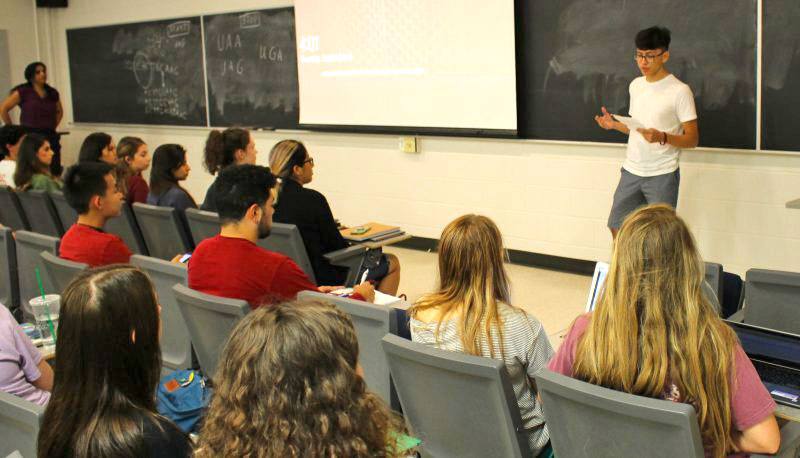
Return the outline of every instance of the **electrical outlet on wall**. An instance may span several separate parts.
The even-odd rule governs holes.
[[[401,151],[407,153],[418,153],[417,146],[417,141],[416,137],[401,137],[399,141],[399,146]]]

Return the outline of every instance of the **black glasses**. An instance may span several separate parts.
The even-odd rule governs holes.
[[[664,50],[658,54],[645,54],[635,53],[635,60],[638,61],[644,61],[647,63],[651,63],[658,57],[662,56],[664,54]]]
[[[313,167],[314,165],[314,160],[313,158],[309,158],[302,162],[303,165],[305,165],[306,163],[310,163]]]

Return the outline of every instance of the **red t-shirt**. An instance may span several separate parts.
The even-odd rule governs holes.
[[[254,309],[262,305],[294,299],[298,292],[306,290],[316,291],[317,287],[297,265],[287,256],[266,250],[245,239],[225,237],[218,235],[201,242],[194,251],[188,265],[188,285],[191,289],[215,296],[246,300]]]
[[[60,248],[60,258],[87,264],[91,267],[97,267],[117,263],[128,263],[132,254],[121,238],[116,235],[107,233],[99,229],[85,225],[76,223],[71,226],[61,239]]]
[[[128,180],[128,191],[126,197],[126,201],[130,204],[137,203],[147,203],[147,197],[149,193],[149,186],[140,173],[131,176]]]
[[[731,416],[734,429],[743,431],[759,423],[768,417],[777,407],[761,380],[752,363],[740,345],[737,343],[734,353],[735,378],[731,382]],[[557,352],[548,365],[549,370],[572,377],[577,345],[590,323],[592,313],[588,313],[577,318]],[[745,454],[733,454],[728,457],[748,456]],[[665,398],[670,398],[665,391]]]

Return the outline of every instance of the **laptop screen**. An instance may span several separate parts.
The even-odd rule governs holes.
[[[604,262],[597,262],[595,268],[591,284],[587,301],[586,312],[590,312],[594,310],[595,306],[600,295],[609,269],[609,264]]]
[[[777,360],[785,362],[794,367],[800,367],[800,335],[790,334],[737,322],[726,321],[735,331],[739,338],[742,346],[745,352],[749,357],[759,359]]]

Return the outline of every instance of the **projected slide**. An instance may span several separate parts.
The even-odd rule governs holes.
[[[403,0],[399,1],[363,0],[295,0],[295,14],[298,54],[300,124],[331,125],[517,130],[514,19],[513,0]]]

